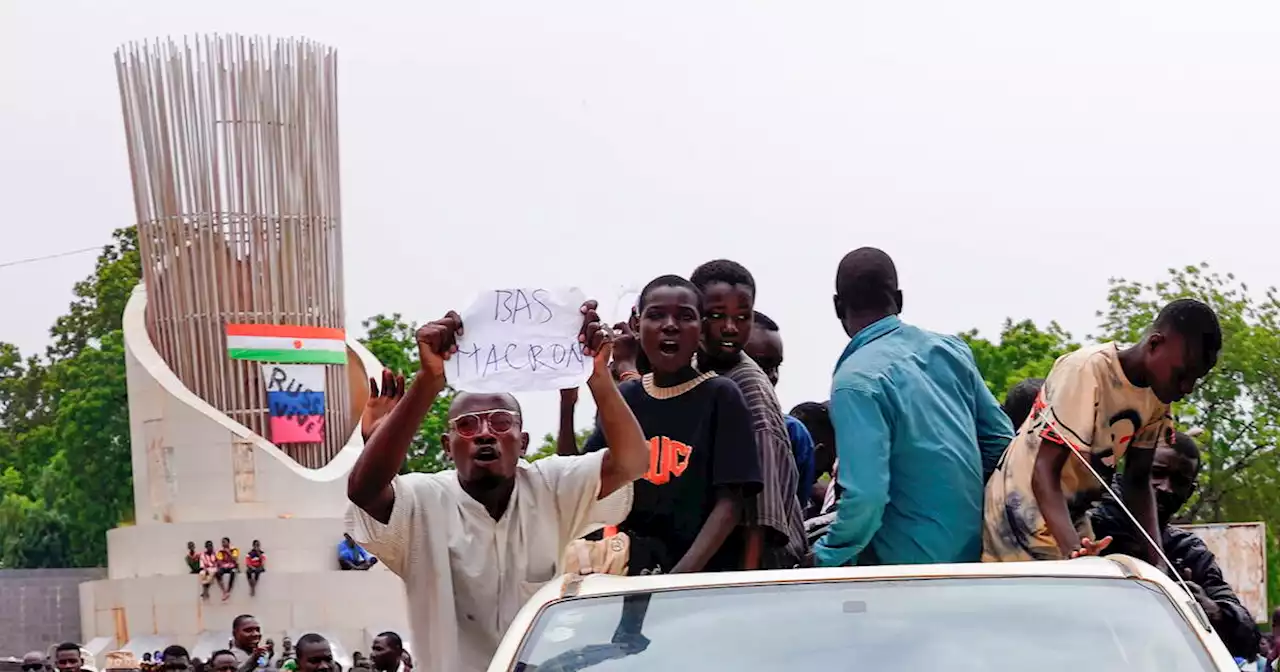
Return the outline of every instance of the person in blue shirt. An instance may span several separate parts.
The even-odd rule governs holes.
[[[835,477],[837,468],[836,461],[835,432],[830,419],[828,402],[807,401],[802,402],[791,409],[790,414],[804,425],[813,442],[814,483],[808,496],[806,507],[806,520],[819,516],[823,511],[830,488],[833,503],[838,494]],[[830,477],[825,483],[821,479],[825,476]]]
[[[861,248],[846,255],[838,266],[834,307],[850,340],[839,360],[833,376],[830,409],[839,461],[837,479],[841,489],[836,518],[827,533],[814,544],[814,562],[819,565],[951,563],[979,561],[982,549],[984,483],[1013,437],[1013,427],[979,374],[971,351],[959,338],[932,333],[903,323],[898,317],[904,305],[894,263],[886,253],[874,248]]]
[[[753,328],[743,351],[763,370],[771,384],[776,388],[780,375],[780,368],[783,361],[783,348],[779,328],[776,322],[758,310],[753,312]],[[811,491],[815,480],[814,441],[805,425],[792,415],[784,415],[783,418],[796,465],[798,476],[797,495],[802,511],[808,507]]]
[[[378,559],[370,554],[353,540],[350,534],[344,534],[344,540],[338,544],[338,557],[341,570],[367,570],[378,563]]]

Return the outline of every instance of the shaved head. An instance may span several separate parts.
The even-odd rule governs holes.
[[[896,268],[891,258],[884,252],[876,248],[864,247],[848,253],[839,264],[835,281],[836,293],[833,298],[835,311],[847,334],[852,337],[864,328],[885,317],[901,314],[904,297],[899,289]]]
[[[895,263],[885,252],[876,248],[864,247],[848,253],[839,263],[836,279],[836,293],[848,310],[862,311],[898,308],[894,294],[899,290]]]
[[[462,414],[501,409],[520,413],[521,408],[517,399],[511,393],[480,393],[458,392],[453,399],[448,411],[448,418],[452,420]]]

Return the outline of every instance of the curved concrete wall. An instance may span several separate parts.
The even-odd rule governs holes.
[[[152,345],[145,326],[146,290],[139,284],[127,305],[123,322],[129,397],[136,520],[138,525],[248,518],[300,517],[341,517],[346,506],[345,479],[363,445],[357,425],[342,451],[322,469],[303,468],[266,439],[226,416],[182,385]],[[348,339],[348,366],[360,368],[359,379],[367,377],[365,372],[382,369],[377,360],[353,339]],[[367,392],[366,386],[357,387],[365,393],[352,400],[362,405]]]

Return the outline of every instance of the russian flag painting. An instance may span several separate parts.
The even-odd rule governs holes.
[[[226,324],[226,337],[228,355],[233,359],[302,364],[346,364],[345,330],[335,328],[308,326],[260,324]]]
[[[287,364],[262,364],[262,370],[267,392],[271,441],[276,444],[295,443],[315,443],[323,441],[325,405],[325,366]]]

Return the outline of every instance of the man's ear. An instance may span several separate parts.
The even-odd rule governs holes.
[[[527,450],[529,445],[529,434],[526,432],[522,432],[521,437],[521,455],[527,454]]]
[[[1147,350],[1152,351],[1165,342],[1166,338],[1163,333],[1157,331],[1153,331],[1147,335],[1145,339],[1147,346]]]
[[[904,305],[904,301],[903,292],[900,290],[894,290],[893,294],[897,307],[896,314],[900,314],[903,310]]]
[[[833,306],[837,319],[843,321],[844,317],[844,312],[842,307],[842,303],[838,294],[832,296]]]
[[[452,457],[450,451],[449,435],[447,432],[441,435],[441,443],[442,453],[447,459],[452,460]]]

